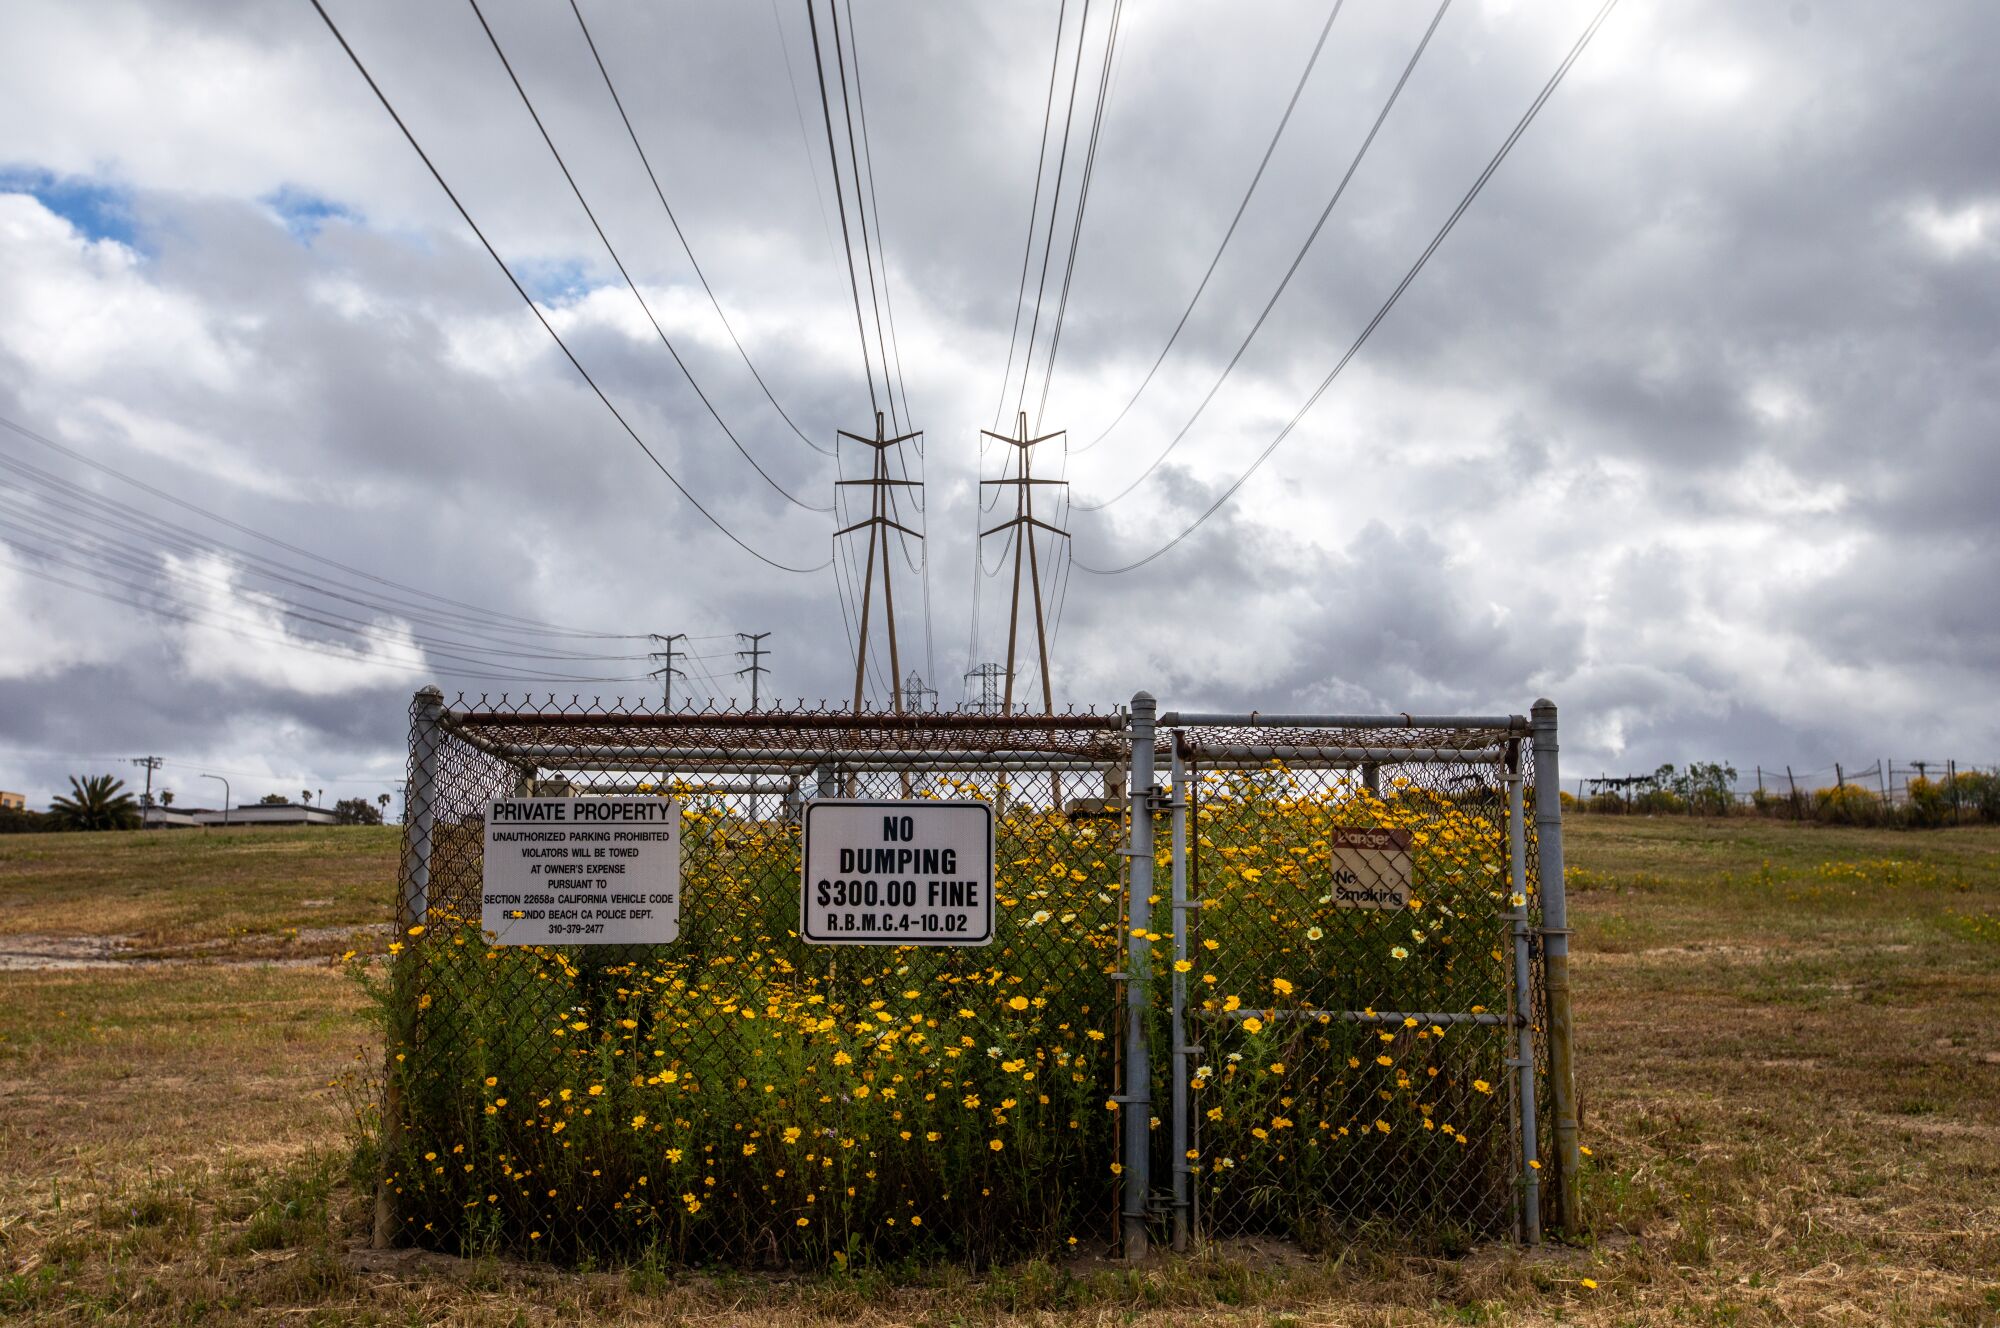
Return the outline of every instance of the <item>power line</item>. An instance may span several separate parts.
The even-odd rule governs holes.
[[[1122,10],[1123,0],[1115,0],[1109,24],[1087,151],[1073,222],[1057,313],[1045,359],[1044,382],[1036,415],[1036,427],[1040,428],[1045,411],[1066,313],[1101,133]]]
[[[847,223],[845,206],[839,183],[838,157],[823,64],[823,56],[817,28],[816,15],[812,0],[806,0],[821,103],[842,235],[842,245],[847,267],[872,412],[880,409],[875,390],[873,367],[869,356],[866,331],[858,291],[858,281],[852,260],[851,237]]]
[[[143,575],[156,575],[160,570],[156,562],[148,560],[152,552],[90,531],[84,534],[100,547],[94,553],[75,545],[75,528],[13,508],[14,517],[34,523],[25,527],[20,521],[0,514],[0,528],[10,529],[37,539],[70,539],[72,550]],[[198,582],[229,594],[253,593],[281,607],[284,613],[321,626],[352,633],[382,630],[379,623],[300,603],[265,590],[247,591],[229,579],[187,570],[180,575],[183,580]],[[489,663],[499,663],[502,658],[596,663],[633,661],[643,656],[524,651],[493,648],[487,643],[440,639],[410,632],[407,638],[428,650],[470,650]],[[78,571],[95,572],[95,566],[71,563]]]
[[[807,567],[793,566],[771,558],[746,542],[697,500],[657,456],[610,399],[559,334],[476,223],[328,13],[321,0],[310,0],[315,10],[450,201],[515,290],[584,381],[647,458],[697,512],[737,547],[776,570],[808,575],[825,569],[828,562]]]
[[[223,516],[138,479],[6,417],[0,415],[0,426],[154,497],[267,544],[361,579],[507,624],[506,629],[534,634],[620,640],[644,639],[627,634],[604,633],[569,628],[477,606],[373,574],[319,554]]]
[[[884,344],[882,315],[875,279],[873,252],[871,248],[867,205],[862,194],[862,162],[856,147],[853,110],[849,98],[846,64],[841,37],[837,0],[827,0],[843,105],[843,113],[855,186],[857,220],[862,233],[865,268],[868,276],[876,333],[878,355],[882,363],[884,385],[893,432],[901,434],[905,420],[899,420],[894,390],[889,377],[889,360]]]
[[[1428,245],[1346,352],[1300,408],[1258,456],[1203,513],[1167,543],[1141,559],[1116,568],[1096,568],[1077,563],[1078,569],[1094,575],[1118,575],[1145,566],[1182,542],[1231,499],[1292,432],[1358,352],[1414,280],[1488,182],[1598,30],[1619,0],[1606,0],[1556,70]]]
[[[624,126],[678,240],[720,321],[747,368],[772,406],[801,440],[824,456],[832,451],[815,442],[799,428],[776,398],[751,359],[731,324],[696,257],[664,192],[581,11],[577,0],[570,0],[570,5]]]
[[[882,298],[888,321],[889,346],[895,362],[896,382],[903,399],[903,418],[913,422],[913,415],[909,406],[894,321],[886,254],[886,236],[875,188],[875,175],[872,163],[872,146],[869,138],[859,54],[858,31],[854,22],[851,0],[844,0],[848,14],[848,27],[855,77],[855,99],[861,122],[861,140],[867,173],[869,204],[875,218],[875,243],[882,260]],[[923,455],[923,445],[920,439],[915,445],[920,459]],[[888,365],[885,361],[884,374],[886,386]]]
[[[789,502],[807,511],[830,512],[832,507],[817,507],[794,496],[771,476],[741,442],[697,380],[666,333],[611,242],[556,145],[476,0],[467,0],[523,104],[606,251],[672,359],[705,408],[735,448],[769,486]]]
[[[100,495],[14,459],[0,456],[0,470],[12,471],[41,486],[40,490],[13,482],[13,490],[80,521],[98,523],[125,534],[157,541],[166,549],[192,557],[211,557],[229,563],[242,573],[293,587],[308,593],[451,632],[481,633],[519,629],[489,627],[475,620],[453,622],[454,615],[427,611],[383,597],[331,589],[284,563],[251,554],[224,542],[207,540],[188,529]],[[488,637],[470,644],[496,653],[587,660],[623,659],[635,656],[596,654],[577,651],[546,651],[538,644],[531,649],[518,649],[525,643]],[[99,541],[120,545],[95,529],[84,532],[72,523],[56,524],[17,504],[15,510],[54,528],[65,537],[86,532]],[[121,544],[130,554],[158,556],[156,550]]]
[[[1359,167],[1453,1],[1443,0],[1342,178],[1304,242],[1248,332],[1197,408],[1157,457],[1114,496],[1098,503],[1077,502],[1079,511],[1099,511],[1123,499],[1152,473],[1187,435],[1242,358],[1304,260]]]
[[[1325,23],[1258,166],[1212,259],[1160,353],[1126,404],[1112,421],[1092,440],[1074,449],[1074,453],[1079,455],[1092,449],[1116,428],[1149,385],[1189,319],[1232,239],[1260,182],[1322,52],[1332,27],[1346,0],[1335,0]]]
[[[825,217],[824,195],[820,188],[809,135],[805,123],[802,98],[800,94],[794,68],[789,55],[789,43],[776,0],[771,0],[771,9],[779,45],[789,84],[809,175],[818,204],[818,218],[827,242],[829,258],[834,256],[832,234]],[[831,454],[828,449],[820,448],[823,453]]]
[[[1045,114],[1037,160],[1036,174],[1013,324],[1010,334],[1009,352],[992,427],[997,431],[1005,405],[1005,395],[1010,383],[1014,351],[1018,339],[1020,315],[1025,305],[1025,281],[1032,256],[1034,238],[1039,218],[1039,195],[1046,158],[1046,147],[1058,70],[1067,0],[1059,0],[1058,24],[1045,103]]]
[[[1048,229],[1043,248],[1043,262],[1038,282],[1037,296],[1023,358],[1023,374],[1016,404],[1016,413],[1020,411],[1024,402],[1046,284],[1056,222],[1059,211],[1063,179],[1066,169],[1067,149],[1071,134],[1077,86],[1079,82],[1084,40],[1088,27],[1090,0],[1084,0],[1072,70],[1072,85],[1069,93],[1063,135],[1058,158],[1058,170],[1053,189]]]
[[[155,594],[185,604],[190,602],[158,587],[125,580],[87,562],[64,556],[44,546],[26,542],[16,538],[8,541],[9,547],[22,550],[54,564],[142,594]],[[506,661],[479,654],[461,654],[404,634],[409,646],[429,657],[483,668],[514,667]],[[325,618],[265,595],[273,612],[296,621],[351,635],[361,635],[351,626]],[[246,623],[252,626],[266,626],[262,620],[248,615],[227,612],[209,607],[207,612],[216,619]],[[599,681],[565,674],[546,673],[541,680],[566,681]],[[290,637],[265,637],[261,638],[280,644],[292,644]]]
[[[64,579],[41,569],[13,559],[0,559],[0,564],[57,585],[125,605],[153,615],[219,632],[236,639],[273,644],[330,657],[344,662],[426,676],[443,673],[447,676],[483,681],[507,682],[518,681],[605,683],[644,681],[639,677],[583,677],[548,674],[503,675],[420,667],[328,648],[289,638],[241,631],[204,620],[197,615],[135,600],[89,585]],[[157,594],[151,588],[130,586],[140,593]]]

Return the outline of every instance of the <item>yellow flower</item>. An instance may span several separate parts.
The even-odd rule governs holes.
[[[1001,1140],[996,1138],[989,1141],[989,1149],[996,1152],[1003,1150],[1004,1145]]]
[[[1270,1074],[1279,1075],[1283,1075],[1285,1067],[1282,1062],[1274,1062],[1269,1067]]]
[[[783,1141],[788,1144],[797,1143],[802,1134],[801,1128],[797,1126],[786,1126],[783,1132]]]
[[[1015,1011],[1026,1011],[1029,1007],[1029,1001],[1024,997],[1016,995],[1007,1002],[1009,1008]]]
[[[488,1088],[497,1086],[498,1081],[496,1076],[488,1076],[484,1082]]]
[[[1389,1066],[1393,1063],[1391,1057],[1386,1054],[1379,1054],[1376,1058],[1377,1064],[1385,1067]]]
[[[810,1218],[802,1216],[795,1220],[795,1226],[802,1228],[810,1225]]]
[[[1308,940],[1313,941],[1317,941],[1323,938],[1324,933],[1322,929],[1316,925],[1308,928],[1305,933]]]
[[[1472,1086],[1478,1093],[1487,1094],[1492,1091],[1490,1083],[1482,1079],[1475,1079]]]
[[[1263,1023],[1258,1017],[1252,1016],[1244,1020],[1242,1026],[1246,1032],[1253,1034],[1260,1032],[1263,1027]]]
[[[1174,964],[1174,971],[1178,973],[1186,973],[1191,971],[1194,966],[1191,960],[1177,960]]]
[[[406,934],[411,937],[416,937],[421,935],[425,932],[426,928],[424,924],[417,924],[412,926],[408,929]]]
[[[645,1114],[642,1113],[633,1115],[632,1122],[632,1128],[637,1129],[641,1128],[647,1123],[647,1118]]]
[[[601,1096],[605,1091],[603,1084],[594,1084],[589,1087],[588,1092],[590,1096]]]
[[[1283,978],[1271,978],[1271,990],[1276,992],[1281,996],[1288,996],[1292,994],[1292,984]]]
[[[1580,1284],[1583,1288],[1593,1290],[1598,1289],[1598,1283],[1593,1279],[1588,1277],[1580,1278]]]
[[[746,1143],[742,1145],[742,1155],[746,1157],[754,1155],[758,1149],[755,1143]]]

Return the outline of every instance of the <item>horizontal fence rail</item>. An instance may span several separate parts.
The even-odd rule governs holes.
[[[414,699],[395,953],[379,995],[389,1036],[374,1238],[467,1254],[504,1253],[566,1261],[813,1267],[856,1255],[984,1260],[1097,1248],[1278,1235],[1315,1249],[1380,1223],[1440,1244],[1577,1225],[1566,956],[1552,706],[1533,717],[1155,714],[1150,696],[1113,710],[1049,716],[697,710],[457,699],[427,689]],[[990,824],[990,930],[904,945],[868,904],[812,915],[813,895],[835,883],[805,875],[807,823],[854,804],[965,804]],[[488,851],[524,862],[564,839],[513,819],[552,799],[587,817],[651,818],[671,840],[676,883],[672,939],[567,944],[556,911],[495,892]],[[550,874],[633,860],[582,847]]]

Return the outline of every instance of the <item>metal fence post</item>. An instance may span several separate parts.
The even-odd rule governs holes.
[[[410,786],[403,840],[401,886],[398,904],[398,931],[423,922],[427,913],[435,814],[435,791],[444,704],[442,692],[433,686],[419,690],[413,697],[410,766]]]
[[[1172,1249],[1185,1253],[1190,1241],[1192,1216],[1192,1164],[1189,1158],[1191,1099],[1188,1056],[1197,1049],[1188,1045],[1186,1030],[1187,981],[1186,970],[1190,946],[1189,914],[1196,907],[1188,899],[1188,793],[1177,732],[1171,746],[1171,905],[1173,936],[1174,969],[1171,978],[1171,1122],[1173,1197]]]
[[[1153,826],[1154,758],[1156,700],[1149,692],[1136,692],[1131,704],[1130,812],[1125,1054],[1122,1102],[1121,1247],[1125,1259],[1139,1259],[1147,1253],[1147,1209],[1150,1185],[1151,1073],[1145,1025],[1150,1001],[1151,898],[1154,878]]]
[[[410,780],[404,827],[396,929],[398,939],[427,918],[435,819],[436,779],[442,735],[443,694],[437,687],[426,687],[413,696],[410,760]],[[380,1155],[370,1244],[379,1250],[393,1246],[398,1231],[392,1169],[401,1155],[404,1130],[401,1079],[398,1069],[399,1043],[409,1043],[416,999],[407,976],[415,971],[416,956],[409,952],[393,960],[389,1034],[386,1044]]]
[[[1557,708],[1551,700],[1539,699],[1532,708],[1535,799],[1539,874],[1543,920],[1544,985],[1547,1013],[1550,1091],[1561,1226],[1572,1238],[1583,1231],[1578,1123],[1574,1079],[1569,953],[1560,796]]]
[[[1506,773],[1510,867],[1510,916],[1512,920],[1515,1000],[1514,1017],[1517,1027],[1515,1060],[1519,1115],[1521,1171],[1521,1232],[1523,1243],[1533,1246],[1541,1241],[1536,1072],[1533,1035],[1534,1013],[1531,956],[1531,937],[1527,904],[1526,833],[1518,742],[1511,743],[1509,767]]]

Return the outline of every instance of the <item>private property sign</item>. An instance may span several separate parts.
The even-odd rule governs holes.
[[[677,939],[680,901],[680,804],[673,800],[640,797],[554,798],[526,797],[492,800],[485,823],[482,927],[502,944],[664,944]]]
[[[1340,829],[1333,832],[1330,844],[1332,871],[1329,902],[1341,908],[1396,910],[1408,907],[1413,873],[1411,832],[1404,829]]]
[[[993,812],[985,802],[916,800],[884,801],[819,799],[805,805],[803,826],[801,935],[808,943],[863,945],[980,946],[993,939]]]

